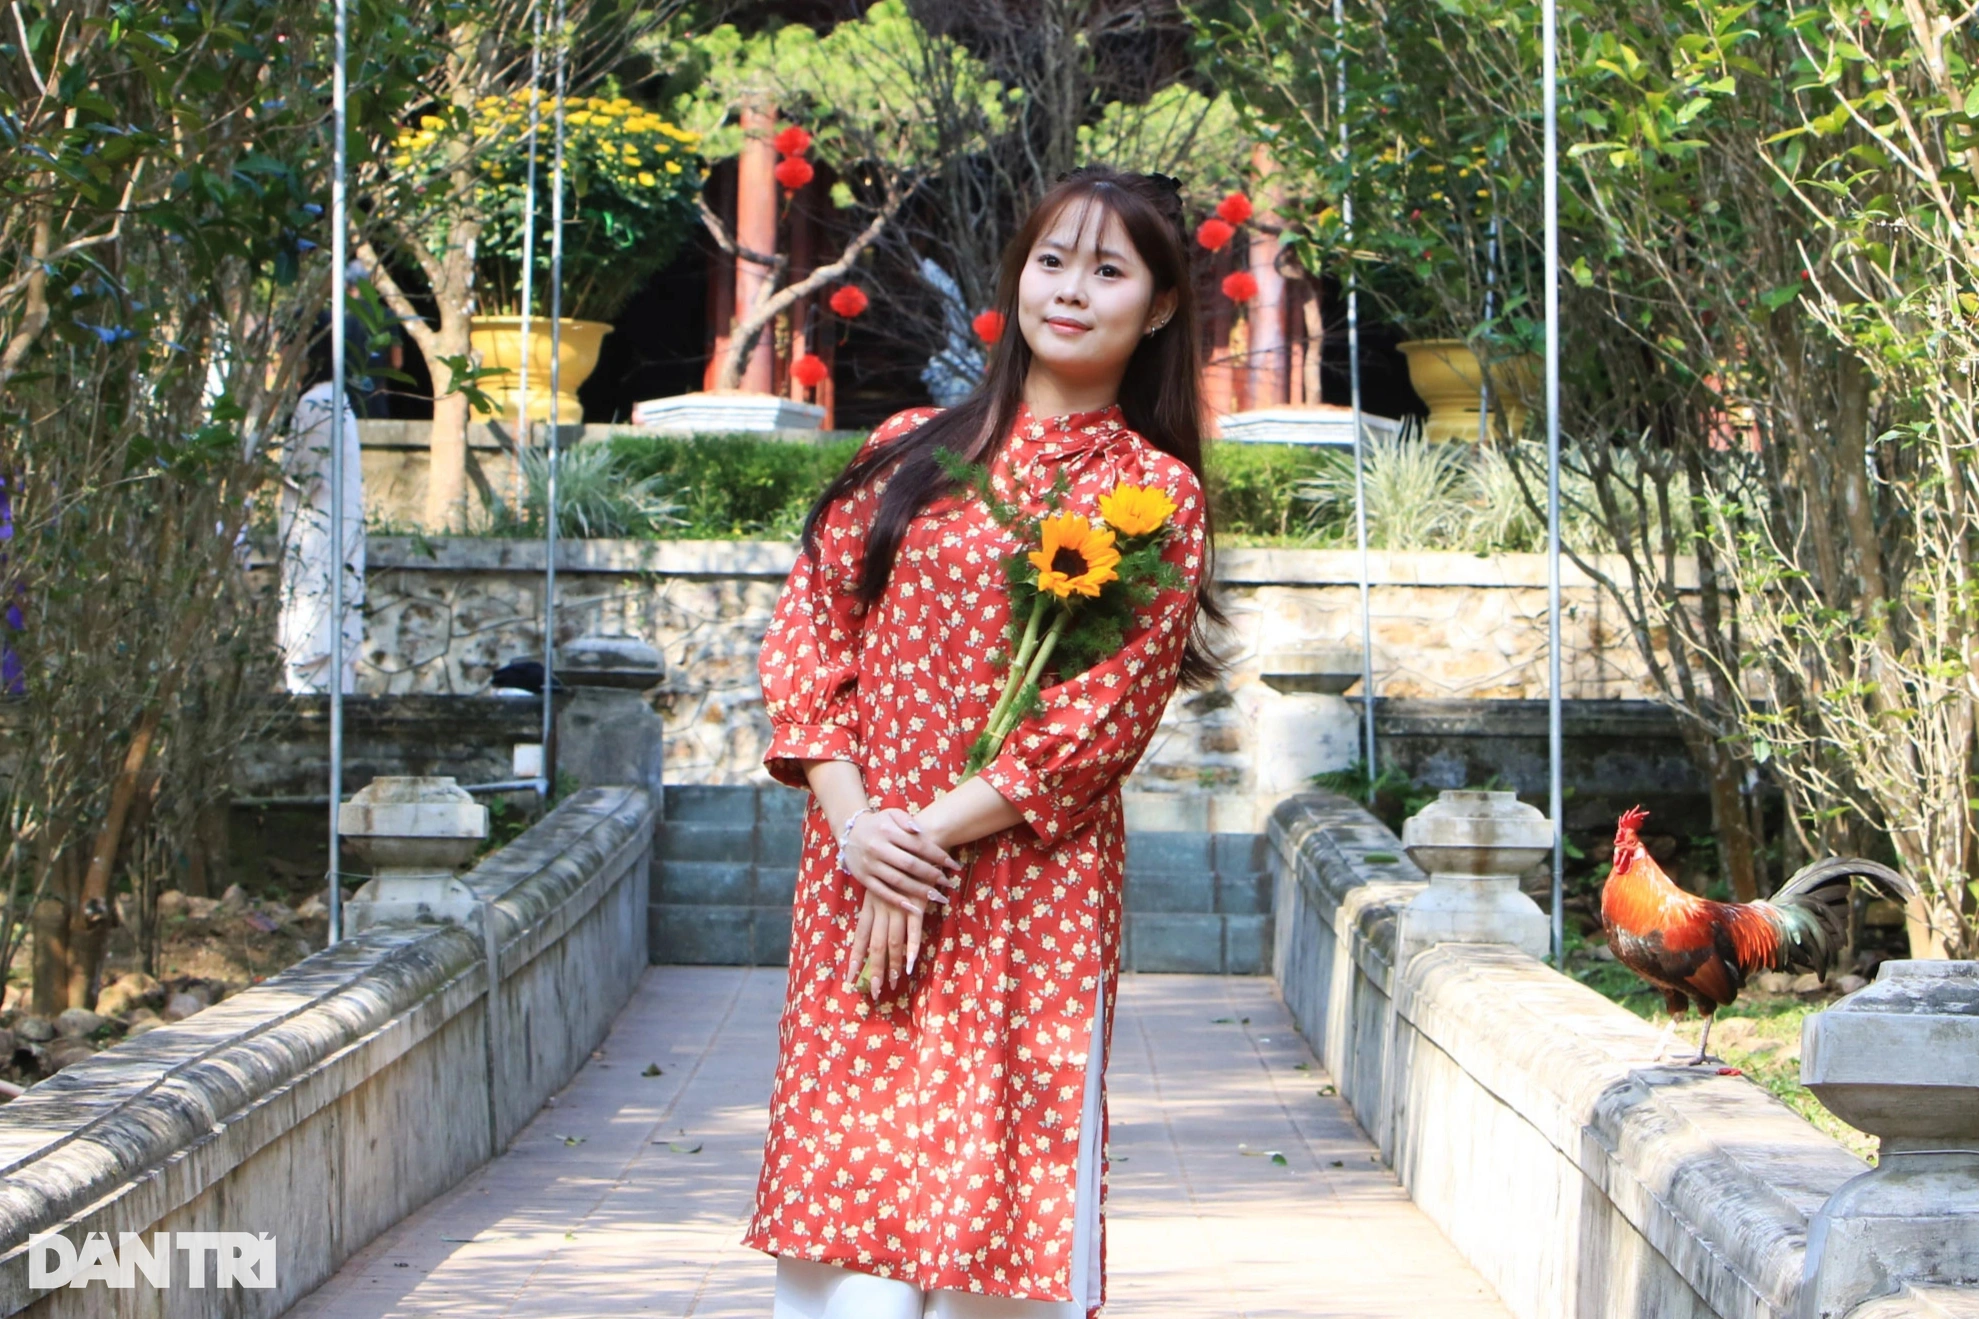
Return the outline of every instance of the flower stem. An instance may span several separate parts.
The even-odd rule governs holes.
[[[1047,606],[1047,598],[1041,591],[1037,596],[1020,645],[1011,663],[1002,692],[986,723],[986,728],[993,729],[1010,707],[1022,685],[1021,679],[1033,654],[1043,614]]]
[[[1069,613],[1061,612],[1043,639],[1023,676],[1023,680],[1017,689],[1019,693],[1035,684],[1043,672],[1069,620]],[[989,756],[993,759],[1004,739],[1014,728],[1017,721],[1013,714],[1017,702],[1013,699],[989,725],[992,741]]]

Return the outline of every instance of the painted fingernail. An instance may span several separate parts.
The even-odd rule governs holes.
[[[950,900],[948,896],[937,889],[931,888],[928,892],[928,897],[932,900],[939,902],[943,904],[948,904]]]

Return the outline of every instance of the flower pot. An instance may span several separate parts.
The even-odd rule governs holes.
[[[1397,345],[1407,358],[1411,385],[1431,410],[1424,432],[1430,442],[1457,440],[1476,442],[1480,436],[1481,369],[1474,353],[1462,340],[1438,339],[1405,342]],[[1505,393],[1504,410],[1511,434],[1505,435],[1494,414],[1493,430],[1502,438],[1518,438],[1523,432],[1528,407],[1537,396],[1542,359],[1530,353],[1493,362],[1492,373],[1494,386]]]
[[[512,423],[520,419],[519,389],[522,361],[520,316],[474,316],[470,330],[470,343],[483,368],[495,368],[507,374],[488,377],[482,388],[499,404],[501,420]],[[583,411],[576,392],[596,367],[603,337],[613,328],[606,323],[565,318],[561,321],[559,387],[554,419],[560,424],[583,422]],[[528,368],[530,420],[551,420],[550,398],[551,328],[549,317],[531,317]]]

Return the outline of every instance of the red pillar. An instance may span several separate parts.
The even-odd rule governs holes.
[[[738,160],[735,233],[739,247],[766,256],[774,256],[777,236],[778,185],[773,174],[778,155],[766,138],[776,119],[774,108],[742,110],[740,124],[746,138]],[[772,330],[765,326],[741,375],[740,387],[744,392],[774,393],[774,347]],[[768,266],[737,256],[734,301],[737,318],[746,313],[773,274]]]
[[[1232,305],[1219,289],[1226,262],[1218,257],[1211,262],[1209,309],[1204,340],[1207,352],[1202,381],[1203,401],[1213,423],[1214,416],[1235,411],[1235,369],[1230,360],[1230,341],[1234,318]]]
[[[790,240],[791,244],[790,279],[794,284],[809,275],[813,266],[814,220],[809,203],[811,189],[807,188],[795,198],[790,210]],[[808,352],[813,352],[812,335],[815,298],[807,296],[795,302],[790,310],[790,362],[786,366],[787,396],[798,401],[806,401],[807,389],[788,373],[788,367]],[[821,384],[818,389],[821,393],[825,387]]]
[[[1258,293],[1248,306],[1249,350],[1246,361],[1248,405],[1253,408],[1281,405],[1289,401],[1287,339],[1285,326],[1286,284],[1276,265],[1281,249],[1279,233],[1282,223],[1274,205],[1282,190],[1266,182],[1272,171],[1272,162],[1262,143],[1254,149],[1253,164],[1260,182],[1259,205],[1249,246],[1250,270],[1257,282]]]

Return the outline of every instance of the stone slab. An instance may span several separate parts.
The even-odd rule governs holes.
[[[654,967],[585,1070],[520,1134],[509,1152],[380,1238],[290,1312],[297,1319],[371,1319],[432,1314],[586,1317],[637,1312],[660,1319],[761,1318],[771,1311],[774,1264],[738,1244],[759,1168],[784,977],[771,969]],[[1339,1100],[1319,1095],[1324,1081],[1265,981],[1128,976],[1122,983],[1108,1074],[1112,1163],[1108,1207],[1109,1313],[1145,1319],[1200,1319],[1209,1314],[1268,1319],[1508,1319],[1488,1288],[1406,1198]]]

